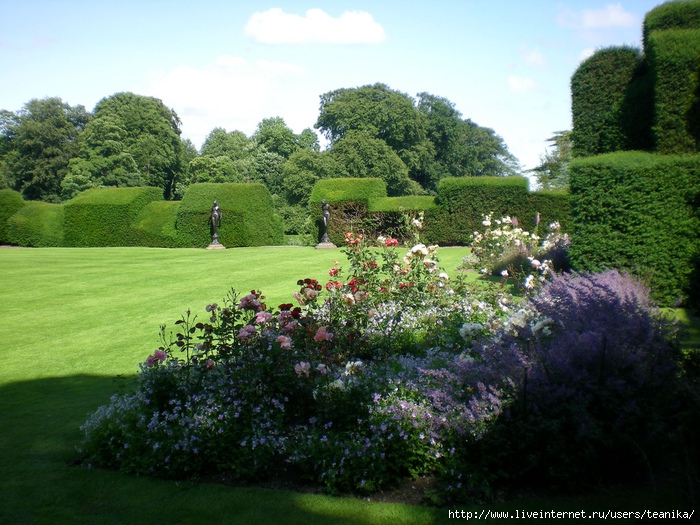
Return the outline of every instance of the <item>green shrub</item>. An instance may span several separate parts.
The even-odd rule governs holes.
[[[20,193],[7,189],[2,189],[0,192],[0,244],[8,244],[10,243],[8,227],[8,220],[20,209],[27,204],[23,199]]]
[[[188,187],[178,208],[176,225],[180,246],[205,247],[211,242],[210,211],[214,200],[217,200],[223,215],[218,231],[220,243],[228,247],[278,245],[284,242],[284,227],[280,218],[274,212],[272,198],[265,185],[254,183],[226,183],[222,184],[208,183],[199,183]]]
[[[497,216],[509,216],[519,218],[525,227],[534,220],[535,210],[531,210],[528,205],[528,180],[523,177],[465,177],[463,178],[449,178],[441,180],[435,208],[427,210],[425,215],[424,234],[429,242],[447,246],[452,245],[466,245],[470,243],[472,233],[480,229],[484,214],[493,212]]]
[[[137,244],[137,240],[133,234],[131,226],[144,206],[153,201],[162,200],[162,189],[150,187],[133,187],[129,188],[101,188],[84,191],[69,201],[65,203],[64,246],[131,246]]]
[[[559,222],[563,231],[565,232],[569,231],[571,223],[571,214],[570,195],[569,191],[553,190],[547,190],[530,193],[527,198],[528,206],[530,211],[529,215],[539,213],[540,217],[540,223],[546,226],[555,221]]]
[[[573,120],[573,142],[572,155],[577,156],[587,156],[616,151],[630,148],[634,139],[629,136],[637,131],[630,132],[624,124],[632,126],[639,123],[632,116],[640,109],[634,104],[629,104],[645,94],[639,81],[629,93],[631,101],[625,102],[634,79],[641,76],[642,58],[641,52],[635,48],[624,46],[607,48],[598,51],[579,66],[571,79],[572,116]]]
[[[700,256],[700,217],[697,210],[700,199],[700,156],[665,156],[636,152],[622,152],[601,156],[575,160],[570,164],[572,213],[572,246],[570,254],[572,265],[579,270],[597,271],[607,267],[628,270],[648,280],[654,297],[661,305],[672,305],[681,297],[688,297],[692,291],[690,284],[693,272],[693,266]]]
[[[655,151],[665,154],[697,153],[700,140],[700,84],[698,80],[698,70],[700,66],[700,30],[678,30],[654,31],[649,36],[647,54],[654,77],[654,100],[655,122],[653,128]]]
[[[44,247],[55,247],[62,246],[63,240],[63,232],[64,212],[63,205],[48,203],[41,201],[29,201],[8,220],[8,235],[11,243],[21,246]]]
[[[179,247],[178,240],[177,231],[175,227],[180,201],[162,201],[153,201],[146,205],[140,212],[132,224],[133,233],[138,245],[152,247]]]
[[[366,220],[370,202],[375,199],[387,197],[386,184],[379,178],[340,178],[319,180],[314,186],[309,201],[312,220],[312,237],[319,242],[322,234],[322,216],[321,201],[325,200],[331,205],[331,221],[328,232],[331,241],[337,245],[341,244],[347,231],[362,231],[372,228]]]
[[[650,34],[654,31],[661,31],[673,29],[700,29],[700,2],[694,1],[677,1],[673,2],[667,2],[654,8],[645,15],[643,26],[643,39],[646,52]]]

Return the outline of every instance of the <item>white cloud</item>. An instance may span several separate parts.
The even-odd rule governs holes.
[[[309,9],[304,16],[286,13],[280,8],[273,8],[267,11],[254,13],[248,21],[244,29],[245,35],[258,42],[269,44],[289,43],[293,44],[312,43],[341,44],[376,44],[385,41],[387,37],[381,25],[375,22],[371,14],[361,11],[346,11],[338,18],[334,18],[320,9]]]
[[[635,15],[624,10],[621,3],[609,4],[605,7],[600,9],[585,9],[579,12],[573,12],[569,11],[561,13],[558,18],[559,24],[561,27],[580,29],[594,29],[610,27],[632,27],[637,25],[638,21]]]
[[[536,87],[535,81],[530,78],[526,77],[510,76],[507,80],[509,87],[512,92],[521,93],[534,91]]]
[[[260,60],[253,63],[241,57],[222,56],[201,67],[181,66],[166,72],[152,73],[147,82],[144,94],[160,98],[167,106],[175,109],[182,122],[183,138],[188,138],[199,147],[213,127],[223,127],[228,131],[239,130],[250,136],[262,119],[281,115],[289,127],[298,132],[314,124],[308,120],[317,114],[318,96],[302,86],[307,74],[305,70],[296,64]]]
[[[523,45],[520,49],[521,54],[524,60],[527,65],[541,68],[546,66],[547,62],[545,58],[542,54],[538,49],[529,49]]]

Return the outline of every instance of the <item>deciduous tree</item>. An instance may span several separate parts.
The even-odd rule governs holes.
[[[84,107],[80,105],[73,107],[56,97],[30,100],[14,117],[11,112],[3,111],[0,146],[4,151],[5,175],[10,187],[22,193],[25,199],[59,202],[61,193],[61,182],[68,172],[69,160],[78,153],[78,136],[88,122],[90,117]]]

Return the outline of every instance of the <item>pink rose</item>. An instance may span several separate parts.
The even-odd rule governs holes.
[[[318,331],[314,337],[314,340],[317,342],[324,341],[328,341],[332,339],[334,334],[326,331],[328,329],[324,326],[320,327]]]
[[[239,333],[238,334],[238,338],[242,340],[248,338],[257,333],[257,330],[255,326],[249,324],[240,329]]]
[[[280,344],[281,348],[287,350],[291,349],[292,339],[286,336],[282,335],[280,335],[276,340],[276,342]]]
[[[271,320],[272,316],[270,313],[263,311],[262,312],[258,312],[255,316],[255,321],[253,321],[257,324],[265,324]]]
[[[308,377],[310,368],[310,363],[306,362],[301,362],[296,365],[295,365],[294,369],[298,376],[301,377],[303,376]]]

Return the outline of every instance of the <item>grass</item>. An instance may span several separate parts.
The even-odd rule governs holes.
[[[102,524],[125,523],[379,524],[383,523],[428,524],[448,522],[448,510],[255,488],[234,488],[206,484],[178,483],[74,466],[75,448],[81,437],[79,425],[118,388],[114,376],[135,374],[138,366],[158,344],[158,326],[171,325],[188,308],[201,315],[207,303],[220,302],[232,285],[244,293],[253,288],[263,290],[272,306],[289,301],[297,279],[309,277],[324,281],[335,257],[341,259],[343,254],[309,248],[239,248],[215,252],[183,249],[111,248],[66,249],[62,248],[0,250],[0,489],[0,523]],[[579,509],[642,509],[650,507],[666,510],[684,503],[677,495],[665,495],[651,504],[652,494],[641,491],[632,494],[539,500],[533,498],[487,507],[500,510]],[[441,249],[441,265],[449,271],[458,264],[466,249]]]

